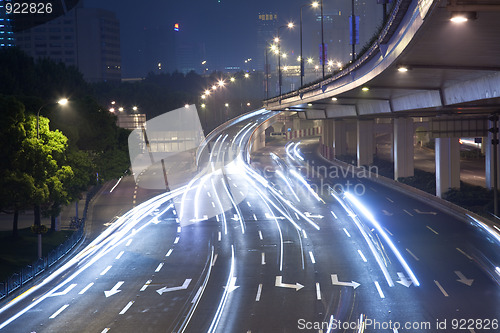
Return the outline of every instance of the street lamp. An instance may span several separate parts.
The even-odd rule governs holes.
[[[310,4],[302,5],[300,8],[300,77],[301,87],[303,86],[304,70],[303,52],[302,41],[303,41],[302,34],[303,36],[302,29],[302,9],[305,7],[311,6],[311,7],[315,8],[319,5],[317,1],[314,2]]]
[[[68,104],[68,99],[64,98],[61,99],[55,103],[51,102],[43,105],[38,109],[37,116],[37,139],[39,139],[39,117],[41,110],[45,107],[49,105],[56,104],[63,106]]]
[[[321,48],[322,56],[322,76],[324,80],[325,74],[325,61],[326,61],[325,57],[325,53],[324,34],[324,30],[323,25],[324,27],[323,20],[324,22],[323,13],[323,0],[320,0],[321,14],[321,40],[322,50]]]
[[[278,45],[278,72],[279,90],[279,94],[281,97],[282,91],[282,81],[281,62],[281,54],[280,47],[281,49],[280,30],[283,28],[287,28],[292,29],[295,25],[291,22],[286,25],[280,26],[278,29],[278,33],[276,39],[275,37],[275,41]]]

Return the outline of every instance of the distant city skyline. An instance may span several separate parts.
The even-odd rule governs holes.
[[[196,54],[191,58],[207,60],[205,67],[210,72],[214,70],[222,70],[226,67],[239,67],[243,70],[253,67],[244,61],[250,58],[255,59],[258,55],[258,47],[257,31],[259,13],[277,13],[279,25],[293,20],[297,26],[296,30],[283,36],[285,42],[298,53],[299,35],[298,27],[300,7],[309,2],[301,0],[277,0],[271,1],[261,0],[238,2],[212,0],[208,1],[201,0],[169,2],[154,0],[145,3],[129,2],[117,0],[85,0],[85,6],[108,9],[115,12],[121,24],[122,72],[124,78],[145,76],[149,72],[158,72],[158,63],[168,59],[167,63],[162,63],[161,70],[172,71],[172,55],[176,52],[171,40],[175,23],[178,23],[182,34],[182,41],[186,46],[181,54],[185,54],[185,50],[190,48],[201,54]],[[312,33],[320,28],[314,21],[314,14],[308,13],[304,10],[304,17],[310,17],[311,26],[304,26],[305,40],[313,38]],[[339,8],[339,1],[324,0],[324,12],[328,13]],[[373,13],[373,30],[381,19],[381,6],[377,5],[379,12]],[[343,8],[350,8],[351,0],[343,0],[341,4]],[[364,4],[372,5],[369,0],[356,0],[357,6]],[[201,61],[197,71],[202,72]],[[317,46],[309,52],[317,52]]]

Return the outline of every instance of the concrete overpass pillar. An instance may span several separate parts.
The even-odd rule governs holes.
[[[458,138],[435,138],[435,153],[436,175],[436,196],[440,197],[450,189],[453,188],[460,188],[460,146]]]
[[[409,177],[414,176],[414,137],[413,118],[395,118],[393,125],[394,132],[392,150],[393,150],[394,168],[394,176],[395,180],[401,177]]]
[[[492,133],[488,132],[488,136],[483,138],[482,146],[485,150],[485,167],[486,189],[493,189],[494,185],[494,173],[493,175],[494,168],[493,147],[492,143],[493,135]],[[497,172],[499,172],[500,168],[500,144],[497,147]],[[497,182],[497,186],[500,185],[500,173],[497,173],[498,177]],[[494,123],[490,121],[488,123],[488,128],[492,128]]]
[[[374,135],[374,120],[357,120],[357,163],[358,167],[365,165],[369,165],[373,164],[373,157],[374,151],[373,147]]]
[[[331,119],[327,119],[323,120],[323,131],[321,135],[322,139],[322,143],[328,147],[329,147],[333,148],[334,142],[334,121]]]
[[[333,138],[334,156],[337,157],[342,155],[346,155],[347,151],[346,140],[346,133],[345,122],[341,120],[334,120],[333,125]]]

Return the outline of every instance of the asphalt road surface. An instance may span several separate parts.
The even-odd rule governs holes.
[[[199,175],[183,187],[155,196],[136,188],[129,177],[115,188],[125,198],[135,195],[136,205],[117,202],[92,209],[93,218],[109,221],[92,229],[95,239],[52,275],[0,310],[0,332],[19,332],[499,332],[500,306],[500,270],[499,231],[472,220],[468,224],[409,197],[373,182],[364,174],[341,169],[318,156],[316,139],[290,142],[280,141],[249,156],[247,142],[257,126],[276,114],[271,112],[256,112],[250,117],[222,127],[207,139],[208,143],[201,152]],[[138,192],[143,191],[144,198],[137,197]]]

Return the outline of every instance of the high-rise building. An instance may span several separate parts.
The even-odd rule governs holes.
[[[268,45],[276,35],[278,27],[278,18],[277,14],[271,13],[262,13],[258,15],[257,36],[257,56],[255,60],[255,68],[258,70],[265,71],[265,67],[266,61],[265,56]],[[267,69],[270,70],[270,68]]]
[[[7,16],[6,11],[5,4],[8,2],[4,0],[0,0],[0,47],[10,47],[15,46],[14,36],[11,24],[11,18]]]
[[[90,8],[85,8],[80,4],[62,16],[43,24],[15,33],[17,46],[34,58],[42,58],[46,57],[78,68],[88,82],[108,81],[117,81],[121,79],[120,29],[115,14],[106,10]]]

